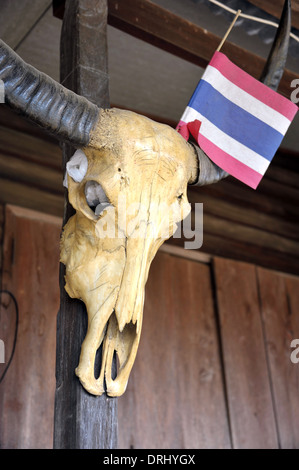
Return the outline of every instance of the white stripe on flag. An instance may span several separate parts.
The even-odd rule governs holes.
[[[240,88],[222,75],[220,71],[209,64],[201,78],[207,82],[227,99],[278,131],[279,132],[284,135],[290,125],[290,120],[280,113],[254,97]]]
[[[193,108],[187,107],[181,119],[181,121],[188,123],[197,119],[201,121],[200,134],[201,134],[219,148],[234,158],[257,172],[263,175],[267,169],[270,163],[270,161],[264,158],[264,157],[250,149],[223,132]]]

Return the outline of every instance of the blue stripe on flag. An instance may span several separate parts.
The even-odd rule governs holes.
[[[233,103],[216,90],[207,82],[201,79],[188,105],[195,109],[211,122],[225,133],[270,161],[278,148],[283,138],[283,135],[262,121],[240,107]]]

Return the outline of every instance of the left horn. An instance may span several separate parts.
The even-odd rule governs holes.
[[[89,142],[91,132],[98,122],[100,110],[97,106],[86,99],[67,89],[51,78],[23,61],[18,55],[0,39],[0,79],[4,82],[5,98],[6,103],[19,112],[54,135],[59,139],[66,141],[78,147],[85,147]]]

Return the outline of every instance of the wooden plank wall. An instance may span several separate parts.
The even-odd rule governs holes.
[[[230,437],[217,334],[217,329],[214,312],[213,297],[209,266],[169,255],[162,252],[153,260],[146,291],[143,327],[139,349],[126,394],[119,399],[119,448],[171,449],[180,448],[231,448]]]
[[[213,262],[215,266],[215,280],[223,350],[224,365],[233,444],[235,448],[274,448],[278,446],[273,405],[272,400],[260,312],[255,266],[217,259]]]
[[[63,213],[63,193],[62,160],[61,151],[57,141],[36,126],[31,125],[4,105],[0,105],[0,203],[17,205],[50,214],[62,217]]]
[[[297,212],[299,201],[299,159],[297,154],[293,155],[281,149],[276,155],[258,189],[255,191],[231,177],[214,185],[201,188],[189,187],[188,196],[193,208],[195,203],[203,202],[204,221],[203,232],[203,247],[199,250],[213,255],[251,262],[264,267],[299,275],[299,223]],[[62,217],[63,213],[63,199],[64,189],[62,185],[63,177],[61,167],[61,150],[57,142],[40,129],[29,124],[3,105],[0,108],[0,204],[14,204]],[[169,243],[183,245],[185,239],[172,239]]]
[[[278,443],[283,448],[298,448],[299,438],[299,404],[298,400],[299,384],[299,364],[290,364],[290,344],[293,338],[299,338],[299,318],[298,311],[299,299],[298,278],[283,276],[265,269],[258,268],[257,273],[260,292],[262,319],[264,330],[264,335],[267,346],[267,354],[274,408],[278,429]]]
[[[189,448],[282,449],[299,448],[298,424],[299,402],[299,364],[293,364],[290,359],[292,339],[299,338],[298,294],[299,290],[299,278],[256,267],[251,264],[216,258],[208,265],[159,252],[153,263],[146,290],[144,324],[140,347],[128,386],[128,392],[119,399],[119,448]]]
[[[56,328],[56,317],[59,306],[59,286],[58,281],[59,259],[59,240],[62,219],[9,205],[6,210],[3,262],[3,271],[2,288],[11,291],[18,302],[19,318],[17,342],[13,360],[1,384],[0,391],[0,448],[20,449],[37,448],[52,448],[54,417],[55,363]],[[1,297],[0,322],[0,337],[4,342],[5,348],[6,364],[0,364],[0,376],[3,373],[11,353],[15,331],[16,315],[11,297],[4,293]]]
[[[230,177],[214,185],[207,186],[201,189],[189,188],[189,199],[191,203],[203,202],[203,231],[204,239],[202,251],[216,255],[238,260],[242,260],[281,271],[298,274],[299,270],[299,234],[298,211],[299,180],[297,176],[299,169],[299,160],[297,156],[281,149],[277,154],[256,191],[250,189],[234,178]]]
[[[292,339],[299,338],[299,278],[258,267],[252,264],[215,257],[196,257],[197,261],[185,258],[186,250],[176,249],[174,254],[162,247],[152,264],[146,289],[143,330],[139,349],[126,392],[118,401],[119,448],[173,449],[178,448],[299,448],[299,364],[293,364],[290,359]],[[12,364],[0,387],[0,448],[52,448],[55,378],[56,315],[59,303],[58,272],[58,254],[61,219],[29,210],[10,206],[6,210],[4,238],[3,287],[12,291],[18,300],[20,319],[16,351]],[[8,353],[11,349],[15,323],[15,314],[11,300],[2,295],[0,315],[0,338],[4,340]],[[0,364],[0,375],[5,366]]]

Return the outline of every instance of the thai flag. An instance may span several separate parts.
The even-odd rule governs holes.
[[[215,52],[198,85],[177,127],[178,132],[188,141],[189,131],[197,141],[202,150],[208,155],[211,160],[224,170],[254,189],[258,186],[298,109],[296,105],[254,78],[235,65],[222,52]]]

